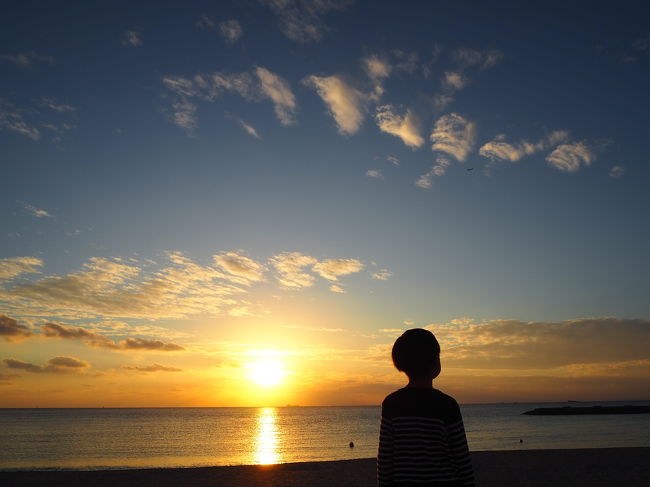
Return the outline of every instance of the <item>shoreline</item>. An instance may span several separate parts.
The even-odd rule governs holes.
[[[257,465],[136,469],[86,470],[28,470],[0,472],[0,485],[19,487],[61,486],[74,487],[158,486],[163,487],[185,485],[194,487],[221,486],[244,487],[299,487],[303,486],[320,487],[333,486],[370,487],[375,485],[376,458],[314,462],[288,463],[263,466]],[[624,447],[619,448],[483,451],[471,452],[477,483],[480,487],[553,486],[590,487],[620,485],[639,487],[650,485],[650,447]]]

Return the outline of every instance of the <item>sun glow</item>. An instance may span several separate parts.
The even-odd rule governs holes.
[[[249,378],[254,382],[259,385],[267,387],[279,385],[282,381],[285,372],[279,359],[275,357],[264,357],[248,365],[249,373]]]

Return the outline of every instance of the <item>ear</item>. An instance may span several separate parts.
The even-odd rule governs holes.
[[[439,354],[437,358],[436,358],[434,363],[432,373],[433,371],[432,378],[434,379],[440,375],[441,371],[441,365],[440,358]]]

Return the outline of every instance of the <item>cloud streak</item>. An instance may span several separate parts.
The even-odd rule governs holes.
[[[274,111],[281,124],[286,126],[294,124],[297,110],[296,100],[288,82],[278,75],[263,67],[257,66],[251,72],[231,73],[215,72],[211,74],[198,74],[193,77],[167,75],[162,78],[163,85],[174,99],[171,105],[172,119],[173,123],[191,133],[198,127],[198,119],[196,115],[198,107],[196,101],[213,103],[224,93],[228,92],[237,94],[247,100],[253,102],[259,102],[265,100],[270,100],[274,107]]]
[[[464,162],[471,151],[476,137],[476,125],[457,113],[452,113],[441,117],[436,122],[430,136],[432,143],[432,150],[450,155],[460,162]]]
[[[3,359],[3,362],[7,368],[14,370],[20,370],[31,373],[62,374],[78,373],[90,367],[90,364],[74,357],[61,356],[51,358],[45,365],[38,365],[11,358]]]
[[[530,142],[523,140],[515,144],[511,144],[504,141],[505,136],[501,135],[494,140],[483,145],[479,150],[479,154],[494,161],[502,161],[517,162],[522,158],[550,148],[566,140],[569,135],[567,131],[553,131],[545,137],[536,142]]]
[[[260,3],[269,7],[279,18],[281,31],[288,38],[294,41],[302,43],[308,43],[320,41],[323,35],[325,28],[323,17],[328,13],[332,11],[343,10],[353,1],[349,0],[260,0]]]
[[[560,145],[546,157],[546,161],[555,168],[565,172],[577,172],[581,166],[589,166],[596,158],[595,152],[584,142],[575,142],[577,143],[564,144]]]
[[[405,145],[412,148],[419,148],[424,144],[424,140],[420,133],[420,122],[411,110],[407,110],[404,115],[399,115],[393,106],[389,105],[384,105],[377,108],[375,119],[380,130],[400,138]]]
[[[343,135],[351,135],[357,132],[363,123],[365,106],[365,95],[345,82],[340,76],[333,76],[323,77],[312,75],[303,81],[306,85],[315,89],[318,94],[328,107],[329,113],[335,120],[339,132]]]
[[[0,314],[0,337],[4,338],[5,341],[10,342],[17,342],[31,337],[35,334],[30,329],[23,325],[19,325],[16,320],[4,314]]]

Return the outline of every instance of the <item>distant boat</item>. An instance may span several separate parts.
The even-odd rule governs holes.
[[[622,406],[604,406],[576,407],[566,406],[562,407],[538,408],[521,413],[527,415],[588,415],[611,414],[645,414],[650,413],[650,406],[639,406],[626,405]]]

